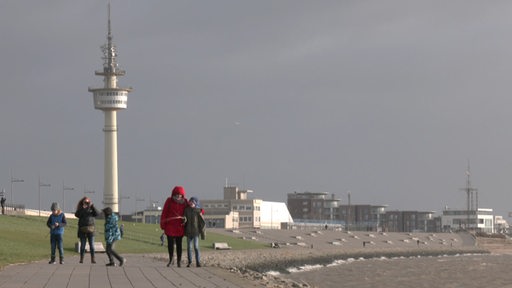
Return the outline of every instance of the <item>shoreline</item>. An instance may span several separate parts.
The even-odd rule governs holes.
[[[254,287],[255,283],[261,287],[316,287],[304,282],[297,282],[287,278],[286,275],[291,273],[287,269],[302,267],[308,265],[321,265],[326,267],[338,260],[358,259],[403,258],[467,255],[492,254],[508,251],[512,254],[512,244],[510,248],[504,247],[505,242],[495,244],[496,240],[479,241],[476,237],[473,244],[461,245],[452,247],[448,246],[440,247],[398,245],[392,248],[372,247],[338,247],[326,248],[327,246],[316,245],[320,248],[289,246],[278,248],[272,248],[241,250],[211,250],[201,251],[201,261],[204,266],[214,269],[215,273],[234,282],[239,283],[240,287]],[[164,254],[152,255],[162,261],[168,261],[168,256]]]

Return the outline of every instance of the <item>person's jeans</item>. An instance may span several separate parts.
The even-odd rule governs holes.
[[[200,264],[200,260],[199,241],[199,236],[194,236],[196,237],[187,237],[187,249],[188,263],[191,264],[192,262],[192,244],[193,242],[194,250],[195,254],[196,264]]]
[[[81,245],[80,246],[80,256],[83,257],[85,253],[86,242],[90,243],[89,244],[91,257],[92,255],[93,257],[95,252],[94,247],[94,234],[90,233],[86,234],[84,234],[80,235],[80,241]]]
[[[54,259],[56,254],[56,248],[58,248],[60,258],[64,257],[63,242],[62,234],[52,234],[50,235],[51,247],[51,255],[52,259]]]

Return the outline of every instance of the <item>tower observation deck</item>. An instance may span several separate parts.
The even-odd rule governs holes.
[[[93,93],[94,108],[103,111],[105,116],[105,122],[103,130],[105,135],[105,149],[104,172],[104,198],[103,203],[105,207],[111,207],[114,212],[119,212],[118,199],[119,199],[118,190],[117,143],[117,110],[126,109],[127,107],[128,93],[132,91],[132,88],[122,88],[117,86],[117,77],[125,75],[125,71],[118,68],[117,59],[117,49],[113,42],[110,17],[110,2],[108,5],[108,26],[107,43],[101,47],[103,54],[103,71],[95,71],[95,75],[103,76],[104,88],[89,88],[88,90]]]

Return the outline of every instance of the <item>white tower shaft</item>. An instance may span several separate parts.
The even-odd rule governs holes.
[[[111,207],[114,212],[119,212],[118,201],[118,170],[117,163],[118,165],[117,152],[117,111],[113,110],[103,112],[105,116],[104,129],[105,142],[104,179],[104,205],[107,207]]]

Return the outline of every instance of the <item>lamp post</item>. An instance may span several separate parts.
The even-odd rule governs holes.
[[[120,203],[119,212],[120,220],[122,221],[123,219],[122,218],[121,207],[122,209],[121,203],[123,199],[130,199],[130,196],[122,196],[120,197],[119,198],[119,205]]]
[[[85,184],[84,187],[84,192],[83,190],[84,196],[87,194],[95,194],[95,190],[87,190]]]
[[[351,209],[352,211],[351,204],[351,192],[349,191],[347,192],[348,200],[348,205],[347,222],[347,226],[346,230],[349,231],[351,222]]]
[[[138,213],[137,208],[137,202],[142,202],[146,200],[143,198],[137,198],[135,199],[136,201],[136,209],[135,213],[137,214]],[[142,212],[141,219],[141,224],[142,222],[142,218],[143,214]]]
[[[12,168],[11,171],[11,198],[10,200],[11,204],[11,208],[13,208],[13,183],[17,183],[24,182],[24,180],[23,179],[15,178],[13,177],[12,172]]]
[[[72,187],[68,187],[64,185],[64,181],[63,183],[63,187],[62,202],[62,210],[64,213],[65,205],[65,191],[71,191],[75,189]]]
[[[38,213],[40,217],[41,215],[41,187],[51,187],[51,184],[44,184],[41,180],[39,176],[38,187],[38,195],[39,199],[38,208]]]

